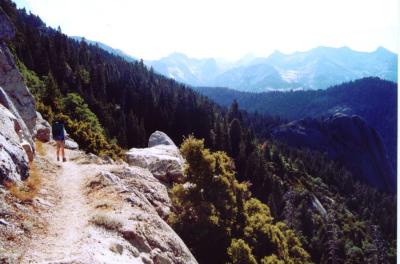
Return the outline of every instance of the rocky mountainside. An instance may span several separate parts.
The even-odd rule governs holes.
[[[131,157],[130,161],[136,164],[135,160],[140,159],[146,160],[144,168],[129,165],[123,162],[118,163],[76,150],[67,151],[68,162],[61,166],[56,164],[54,143],[51,139],[51,130],[49,125],[35,109],[35,102],[17,67],[13,56],[4,42],[13,36],[13,28],[0,8],[0,96],[0,263],[37,263],[58,261],[75,263],[198,263],[180,238],[164,220],[170,211],[171,203],[165,182],[158,180],[154,175],[166,180],[171,172],[163,167],[170,168],[169,161],[179,159],[181,166],[173,173],[183,175],[183,160],[177,148],[165,134],[158,132],[150,138],[151,148],[159,148],[156,156],[148,161],[145,155]],[[163,152],[158,145],[166,143],[176,151],[173,156],[167,151]],[[153,168],[151,173],[147,167]]]
[[[38,120],[38,116],[35,107],[34,98],[25,84],[12,55],[5,42],[14,37],[14,28],[2,10],[0,10],[0,92],[0,140],[1,144],[0,155],[0,182],[8,181],[17,182],[28,177],[28,162],[33,160],[35,150],[33,139],[38,130],[36,124]]]
[[[272,137],[277,140],[284,142],[291,146],[298,148],[307,148],[318,151],[322,153],[327,153],[330,158],[341,163],[353,173],[361,182],[365,182],[382,190],[394,192],[397,180],[388,158],[387,152],[379,136],[376,131],[367,125],[364,120],[357,116],[348,116],[341,114],[338,114],[322,120],[323,121],[309,118],[291,122],[273,129],[272,133]]]
[[[352,50],[347,47],[338,48],[324,47],[318,47],[307,51],[286,54],[276,51],[267,58],[255,57],[244,59],[231,63],[223,63],[214,59],[196,59],[190,58],[183,54],[174,54],[156,61],[148,61],[147,65],[152,66],[157,72],[181,82],[194,86],[226,87],[240,91],[257,92],[273,91],[306,90],[326,89],[330,86],[365,77],[373,76],[392,81],[397,82],[397,55],[382,47],[377,48],[374,52],[361,52]]]
[[[204,88],[198,89],[198,91],[219,103],[227,107],[231,105],[232,101],[236,100],[241,107],[250,112],[255,112],[272,116],[277,116],[284,120],[292,121],[302,119],[309,117],[313,118],[326,117],[340,113],[348,115],[357,115],[363,118],[369,126],[371,126],[379,133],[388,152],[392,168],[396,168],[397,142],[397,87],[396,83],[375,78],[365,78],[331,87],[325,90],[313,91],[277,92],[259,93],[257,94],[253,93],[241,92],[230,89],[220,88]]]

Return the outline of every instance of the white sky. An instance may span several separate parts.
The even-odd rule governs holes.
[[[139,58],[156,59],[174,52],[181,52],[193,57],[214,57],[235,60],[249,53],[260,56],[266,56],[276,49],[286,53],[306,50],[319,46],[330,46],[335,47],[348,46],[353,49],[363,51],[373,51],[379,46],[383,46],[395,52],[399,50],[398,34],[399,30],[398,0],[241,0],[78,0],[14,0],[18,7],[23,7],[40,16],[46,24],[54,27],[61,26],[63,32],[69,35],[83,36],[91,40],[97,40]]]

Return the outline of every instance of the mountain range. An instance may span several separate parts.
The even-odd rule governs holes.
[[[174,53],[158,60],[146,61],[146,65],[153,67],[155,71],[181,82],[194,86],[211,86],[226,87],[242,91],[259,92],[275,90],[285,91],[290,90],[308,90],[325,89],[329,86],[369,76],[374,76],[393,81],[397,81],[397,55],[382,47],[377,48],[374,52],[362,52],[353,50],[347,47],[336,48],[328,47],[318,47],[307,51],[286,54],[276,51],[266,58],[248,56],[236,62],[225,62],[221,60],[212,58],[202,59],[191,58],[181,53]]]
[[[198,86],[225,87],[241,91],[255,92],[301,90],[310,90],[325,89],[333,85],[358,79],[372,76],[392,81],[397,82],[397,65],[398,55],[382,47],[378,47],[375,51],[369,52],[356,51],[346,47],[337,48],[320,46],[309,50],[287,54],[277,51],[266,57],[257,57],[249,54],[234,62],[215,58],[192,58],[182,53],[176,52],[157,60],[145,60],[144,62],[148,67],[152,67],[155,71],[167,77],[194,87]],[[114,55],[119,56],[129,62],[136,62],[137,58],[103,43],[76,36],[71,37],[78,41],[84,40],[89,44],[96,45]]]

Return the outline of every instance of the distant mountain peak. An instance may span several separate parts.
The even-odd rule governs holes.
[[[394,53],[382,46],[378,46],[374,52],[374,53],[389,54],[394,54]]]
[[[162,59],[148,62],[148,65],[152,65],[156,71],[166,76],[174,76],[179,81],[194,86],[212,86],[227,87],[242,91],[259,92],[274,90],[282,91],[304,89],[325,89],[330,86],[357,79],[370,76],[376,76],[380,78],[397,82],[397,55],[380,46],[375,52],[368,52],[356,51],[347,46],[337,47],[319,46],[309,50],[286,53],[276,50],[267,57],[257,57],[253,54],[247,54],[236,62],[228,63],[223,63],[219,60],[191,58],[183,53],[175,52]],[[176,77],[178,72],[185,73]]]
[[[268,57],[268,58],[272,58],[285,56],[285,54],[278,50],[274,50]]]
[[[189,59],[189,58],[186,54],[179,52],[175,52],[171,53],[165,57],[163,58],[170,58],[168,59],[174,58],[185,59]]]

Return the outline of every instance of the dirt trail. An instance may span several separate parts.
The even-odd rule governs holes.
[[[71,161],[61,163],[56,161],[54,156],[54,148],[47,146],[46,158],[52,163],[58,163],[60,167],[53,179],[43,179],[43,188],[48,190],[49,196],[49,200],[56,200],[54,205],[50,203],[51,208],[45,216],[48,223],[47,233],[33,235],[32,244],[28,249],[21,263],[75,263],[78,256],[80,260],[85,253],[81,251],[81,243],[87,235],[84,231],[88,223],[88,210],[84,196],[82,192],[82,186],[86,176],[90,174],[90,166],[86,165],[81,165]],[[79,154],[79,152],[69,151],[67,153],[69,159]]]

